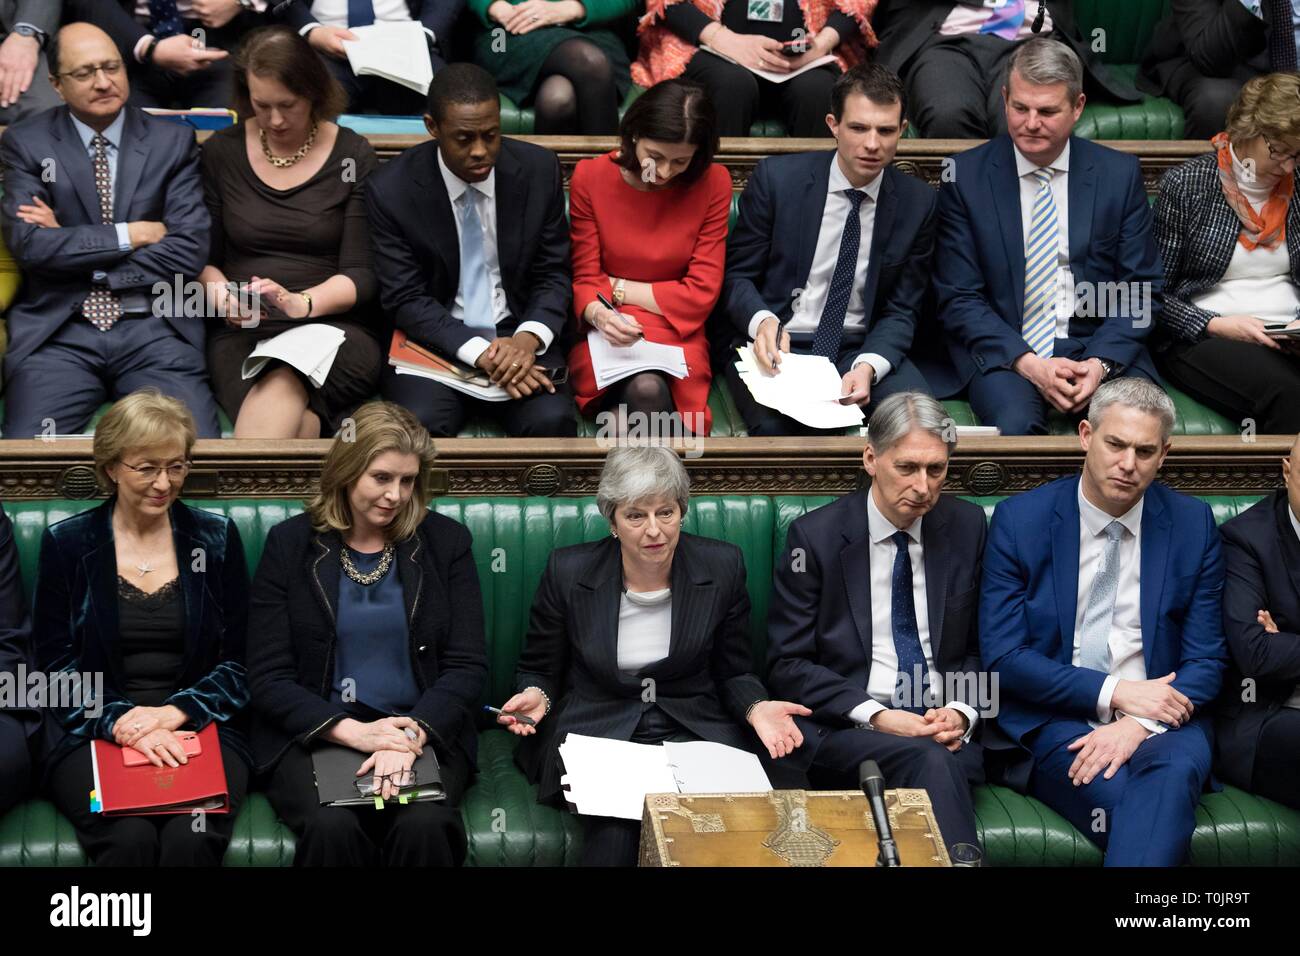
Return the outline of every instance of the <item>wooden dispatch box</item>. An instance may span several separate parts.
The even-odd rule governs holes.
[[[781,790],[761,793],[715,794],[647,794],[643,813],[639,865],[645,867],[712,866],[782,867],[787,866],[875,866],[878,854],[877,836],[868,803],[861,791],[819,791]],[[892,830],[903,866],[939,867],[951,865],[926,791],[918,789],[887,790],[884,796]]]

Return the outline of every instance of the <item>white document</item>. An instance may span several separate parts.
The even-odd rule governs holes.
[[[388,22],[349,28],[360,39],[342,42],[353,73],[358,76],[371,75],[389,80],[425,95],[434,76],[425,32],[420,23],[413,21]]]
[[[837,62],[836,57],[830,53],[812,61],[800,68],[787,73],[781,73],[747,67],[754,75],[775,83],[783,83],[808,71],[829,63]],[[699,48],[736,65],[746,66],[703,43]]]
[[[758,403],[772,408],[808,426],[821,429],[838,429],[860,426],[864,420],[863,412],[857,404],[843,405],[838,401],[842,393],[842,378],[834,365],[825,357],[782,352],[778,375],[765,374],[759,368],[751,345],[737,348],[740,360],[735,364],[742,380]]]
[[[648,745],[568,733],[559,749],[566,773],[560,778],[568,799],[580,814],[641,820],[646,793],[730,793],[767,792],[772,788],[756,755],[710,741]]]
[[[390,358],[389,362],[399,375],[414,375],[432,380],[471,396],[487,401],[498,402],[510,400],[510,396],[502,387],[490,384],[485,386],[466,381],[448,373],[444,373],[396,361]]]
[[[258,342],[251,354],[245,360],[242,367],[242,379],[250,379],[259,374],[268,361],[274,359],[282,361],[306,375],[318,389],[322,387],[345,338],[344,331],[329,325],[313,323],[297,326],[271,338]]]
[[[594,372],[598,388],[603,388],[626,377],[646,371],[660,371],[681,379],[687,378],[688,373],[683,347],[652,343],[643,339],[630,346],[618,347],[611,345],[597,329],[591,329],[587,338]]]

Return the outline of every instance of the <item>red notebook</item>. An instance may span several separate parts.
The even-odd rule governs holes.
[[[157,767],[150,763],[127,767],[123,757],[124,748],[112,742],[96,739],[92,745],[92,763],[95,789],[92,798],[92,811],[103,812],[106,816],[190,813],[196,810],[212,813],[229,813],[229,798],[216,723],[211,723],[197,734],[198,753],[179,767]]]

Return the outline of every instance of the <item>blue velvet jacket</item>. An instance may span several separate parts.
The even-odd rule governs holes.
[[[91,706],[49,707],[45,751],[47,767],[85,741],[95,738],[111,740],[114,722],[135,705],[117,689],[125,685],[118,635],[117,566],[111,520],[115,497],[96,508],[54,524],[43,533],[33,608],[33,642],[37,666],[48,673],[103,674],[103,698]],[[249,586],[245,554],[237,528],[231,520],[175,502],[170,511],[186,621],[183,663],[177,691],[166,700],[190,716],[185,729],[199,730],[217,720],[222,741],[248,759],[242,714],[249,697],[244,667]]]

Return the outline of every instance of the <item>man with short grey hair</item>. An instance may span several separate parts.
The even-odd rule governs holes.
[[[1218,531],[1209,505],[1153,481],[1172,444],[1173,404],[1156,384],[1128,377],[1100,386],[1078,434],[1085,457],[1081,476],[1063,478],[1001,502],[993,514],[985,557],[979,619],[981,655],[1002,690],[997,725],[1022,748],[1005,781],[1052,807],[1103,849],[1107,866],[1176,866],[1184,861],[1195,824],[1195,809],[1211,768],[1210,720],[1204,711],[1220,690],[1228,654],[1221,609],[1225,570]]]
[[[889,786],[926,789],[946,845],[978,844],[970,787],[983,781],[982,746],[973,738],[990,703],[989,685],[980,667],[976,626],[977,593],[985,534],[985,516],[978,506],[941,493],[956,429],[940,403],[921,392],[902,392],[884,399],[871,417],[863,461],[872,485],[799,517],[789,526],[785,551],[776,564],[768,618],[770,692],[813,709],[811,718],[796,717],[805,744],[786,759],[808,770],[814,787],[856,789],[859,763],[875,759]]]
[[[1010,59],[1003,94],[1009,133],[959,155],[940,192],[935,268],[939,315],[960,386],[968,386],[970,405],[981,422],[1013,435],[1046,433],[1048,409],[1081,415],[1099,384],[1122,373],[1159,380],[1145,344],[1159,309],[1164,274],[1152,230],[1152,221],[1138,159],[1071,135],[1083,109],[1082,68],[1075,51],[1055,40],[1033,39],[1019,47]]]

